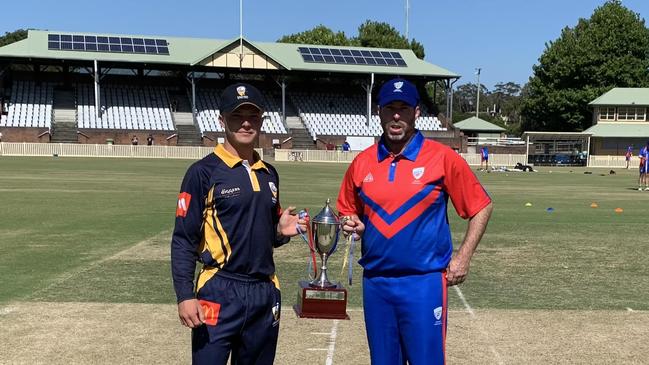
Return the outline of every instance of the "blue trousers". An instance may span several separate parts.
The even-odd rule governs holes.
[[[363,283],[364,315],[372,365],[394,365],[402,364],[419,365],[445,365],[445,340],[447,324],[447,292],[445,271],[425,274],[394,277],[370,276],[364,274]]]
[[[212,317],[206,319],[207,324],[192,330],[192,356],[193,364],[225,365],[231,355],[231,365],[269,365],[273,364],[278,339],[281,296],[280,292],[270,280],[266,281],[253,280],[246,281],[218,274],[206,282],[196,296],[214,310],[203,310]],[[218,313],[217,317],[212,315]]]

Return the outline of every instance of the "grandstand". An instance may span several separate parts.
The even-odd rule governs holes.
[[[235,81],[245,81],[256,85],[264,92],[266,112],[258,147],[307,148],[324,148],[320,142],[339,144],[349,136],[378,137],[381,133],[375,103],[376,84],[399,75],[413,80],[424,95],[426,83],[449,91],[451,83],[458,75],[417,58],[411,50],[381,49],[357,47],[328,47],[294,44],[251,42],[246,39],[218,40],[186,38],[51,32],[30,30],[27,39],[0,48],[0,93],[7,107],[0,120],[6,141],[41,142],[105,143],[129,144],[133,134],[144,140],[149,133],[162,145],[212,145],[224,137],[224,131],[219,122],[220,108],[219,96],[224,87]],[[438,114],[437,106],[446,102],[424,98],[417,126],[429,137],[444,139],[458,145],[459,134],[446,120],[451,110]]]

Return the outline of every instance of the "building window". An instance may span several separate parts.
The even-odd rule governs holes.
[[[642,107],[618,107],[618,121],[646,121],[646,108]]]
[[[615,108],[613,107],[600,107],[599,110],[599,120],[607,120],[614,121],[615,119]]]

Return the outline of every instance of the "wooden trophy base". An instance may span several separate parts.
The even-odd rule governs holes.
[[[338,319],[350,319],[346,312],[347,296],[347,290],[338,284],[334,287],[329,288],[311,287],[307,281],[300,281],[297,302],[293,307],[297,315],[301,318]]]

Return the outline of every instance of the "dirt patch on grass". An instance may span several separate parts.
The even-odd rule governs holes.
[[[89,363],[132,364],[177,364],[190,362],[190,332],[178,323],[176,305],[81,303],[13,303],[0,312],[0,351],[3,355],[0,363],[23,364],[43,363],[54,364],[85,364]],[[649,352],[649,312],[627,311],[547,311],[477,310],[474,317],[463,311],[451,311],[449,315],[449,327],[447,339],[447,359],[449,364],[535,364],[539,363],[606,364],[613,363],[636,364],[645,363]],[[322,364],[330,355],[334,364],[356,365],[370,363],[362,311],[350,311],[351,321],[300,319],[289,309],[282,310],[282,319],[276,364]]]

